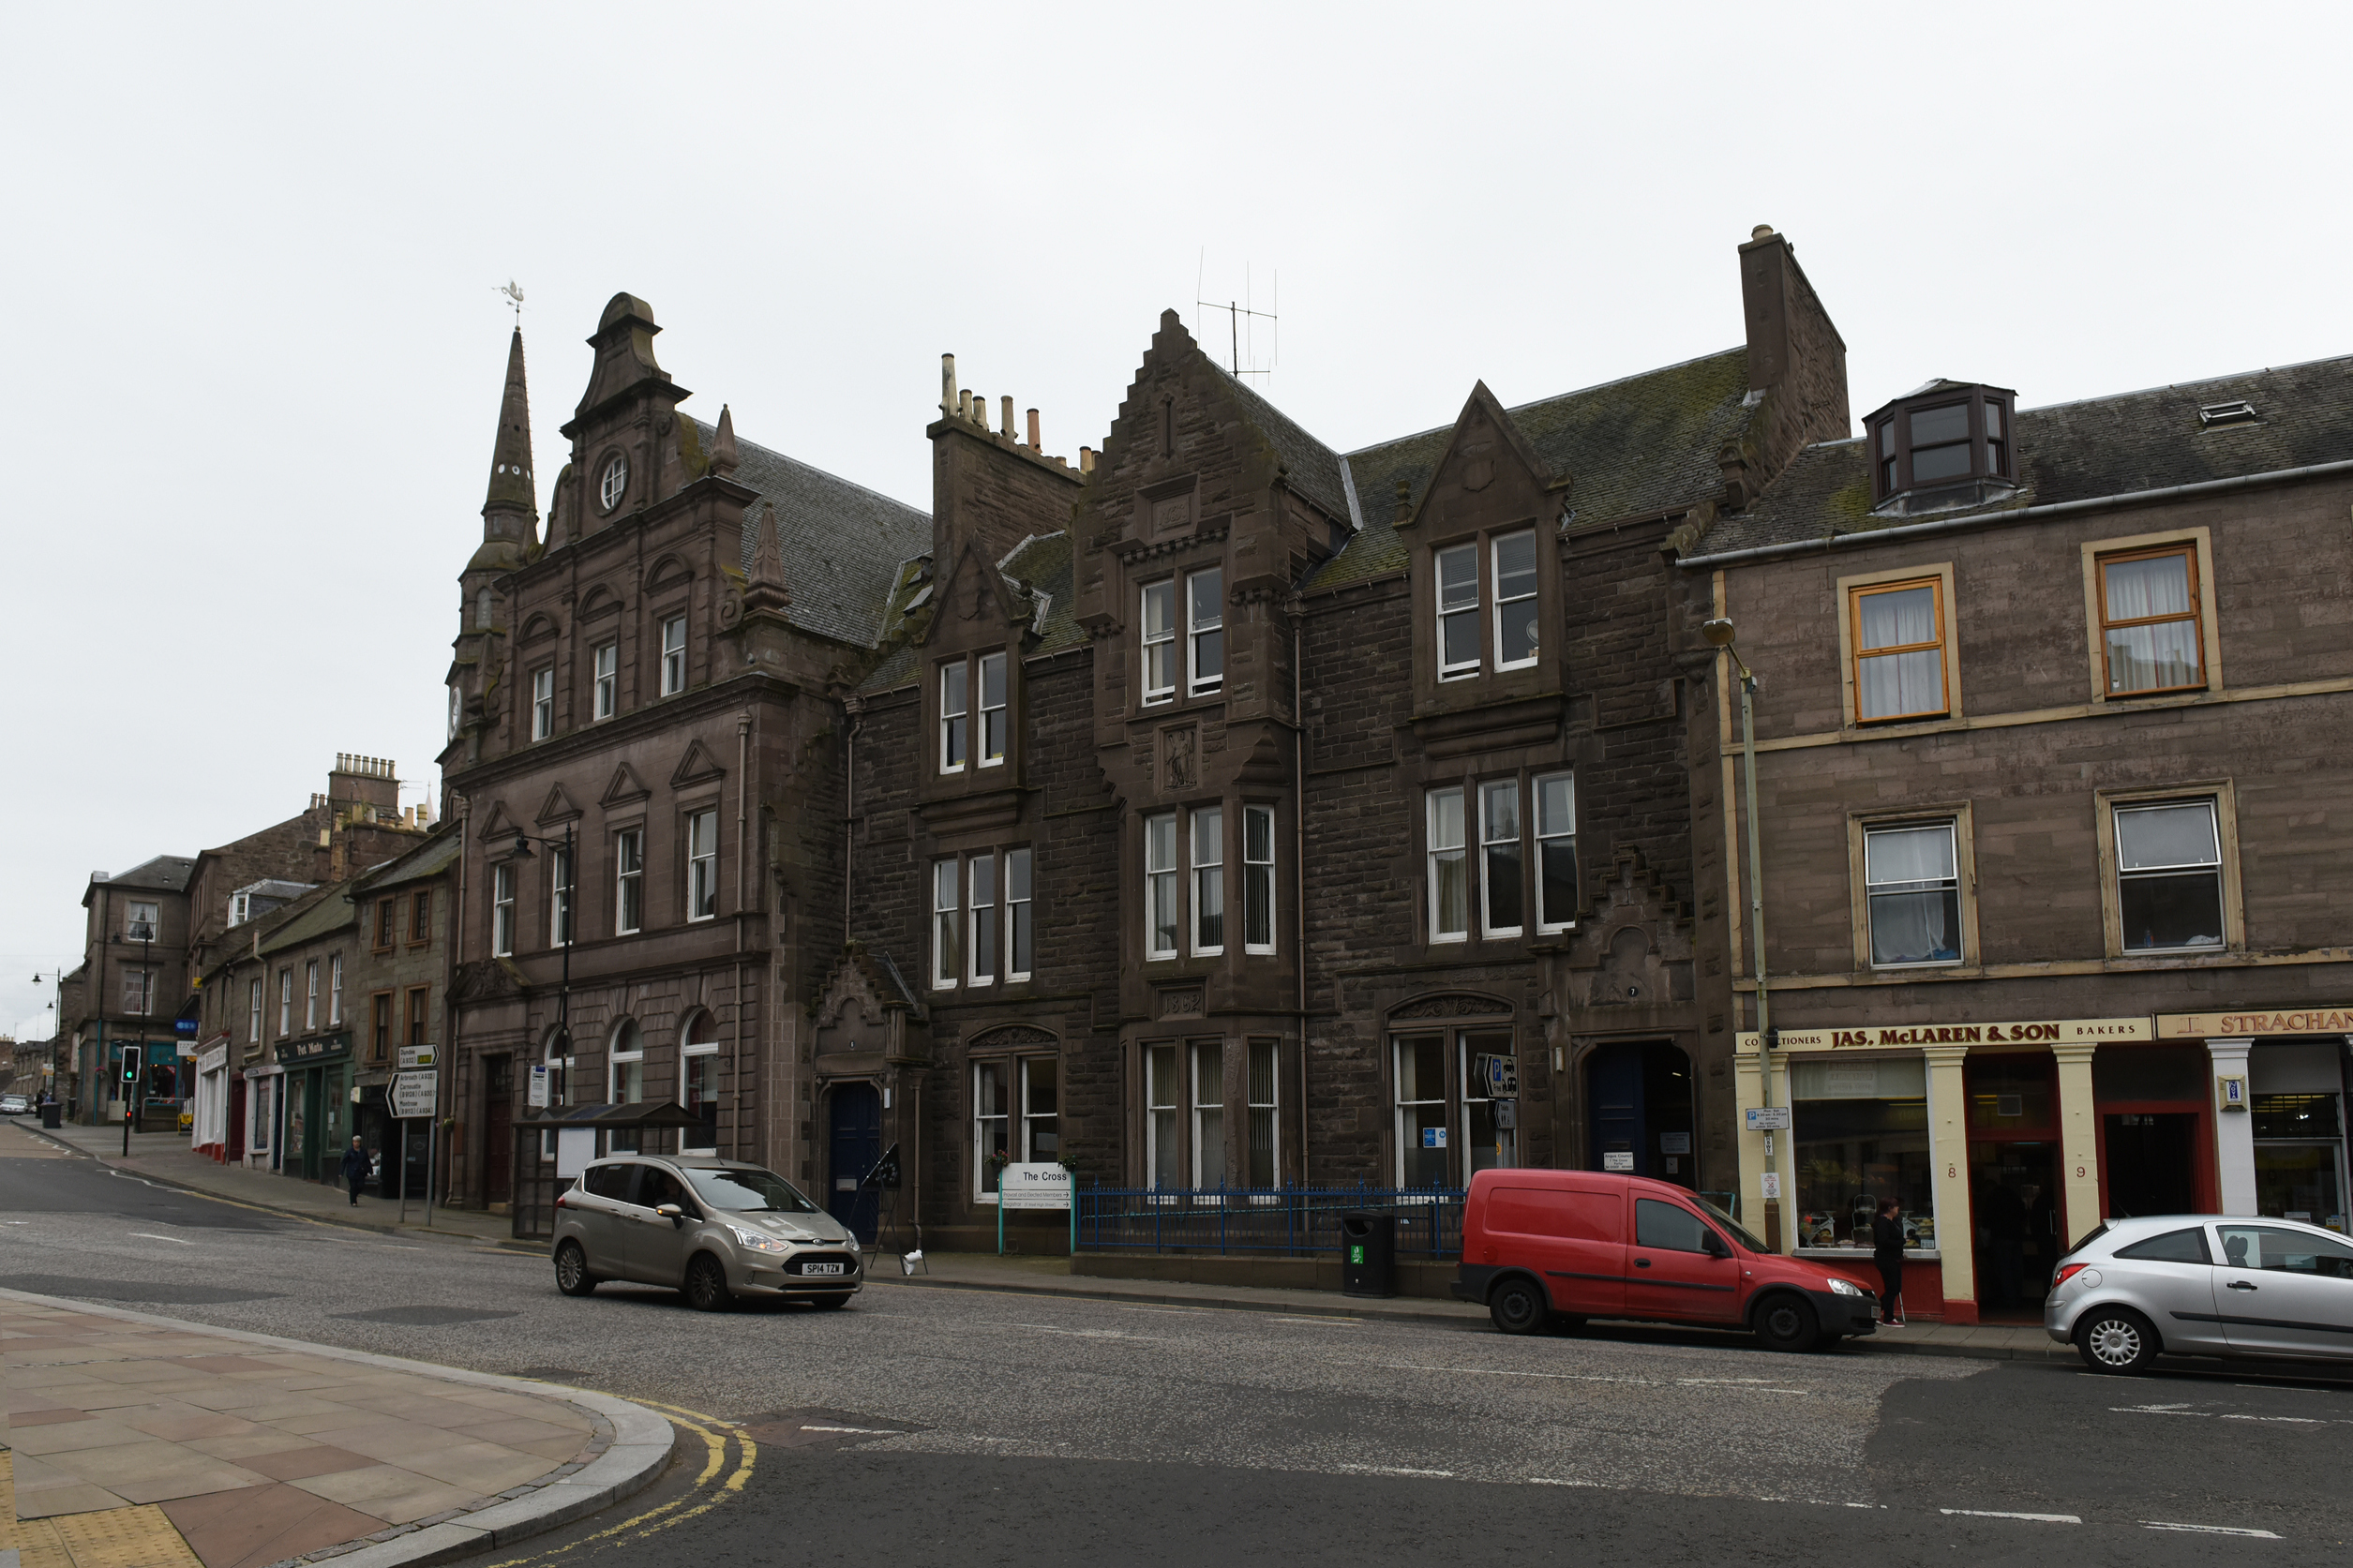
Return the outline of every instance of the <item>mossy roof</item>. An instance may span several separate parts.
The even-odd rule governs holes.
[[[1755,411],[1748,404],[1746,350],[1734,349],[1506,410],[1536,454],[1566,483],[1565,505],[1579,523],[1600,523],[1700,502],[1718,493],[1723,483],[1716,456],[1725,444],[1742,438]],[[1365,528],[1310,577],[1309,589],[1344,585],[1404,568],[1408,551],[1395,526],[1400,481],[1407,486],[1408,505],[1418,505],[1454,434],[1452,424],[1348,453],[1347,462]]]
[[[1865,441],[1851,440],[1808,447],[1745,512],[1721,518],[1697,549],[1702,556],[1901,526],[2115,496],[2353,458],[2353,355],[2016,411],[2014,418],[2018,490],[1987,505],[1926,513],[1873,515],[1871,473]],[[2198,410],[2241,399],[2255,405],[2255,422],[2206,426]]]
[[[1055,653],[1088,641],[1074,617],[1074,577],[1071,536],[1066,530],[1028,538],[996,565],[1000,574],[1029,600],[1032,626],[1038,639],[1027,650],[1032,654]],[[915,682],[922,665],[922,636],[930,622],[925,612],[936,600],[929,557],[905,562],[885,613],[884,656],[858,689],[873,695]]]

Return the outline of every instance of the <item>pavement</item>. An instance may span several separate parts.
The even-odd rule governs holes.
[[[1436,1322],[1483,1323],[1484,1308],[1433,1298],[1357,1298],[1319,1291],[1074,1277],[1066,1257],[936,1252],[927,1254],[912,1277],[894,1273],[895,1263],[879,1258],[870,1282],[943,1289],[981,1290],[1129,1303]],[[111,1165],[161,1182],[278,1214],[382,1233],[464,1239],[544,1256],[544,1245],[512,1240],[508,1216],[436,1207],[428,1226],[421,1200],[409,1203],[410,1223],[400,1223],[398,1202],[365,1196],[354,1208],[342,1188],[217,1163],[188,1149],[185,1133],[134,1134],[130,1157],[122,1156],[122,1129],[70,1127],[42,1133]],[[2073,1348],[2055,1345],[2038,1325],[1963,1325],[1924,1321],[1848,1343],[1853,1350],[2000,1360],[2076,1361]]]
[[[0,1521],[0,1562],[25,1568],[239,1568],[332,1558],[343,1568],[431,1563],[553,1528],[636,1491],[667,1465],[674,1435],[663,1416],[608,1396],[228,1329],[19,1290],[0,1290],[0,1371],[5,1371],[6,1418],[0,1439],[0,1486],[9,1493]],[[15,1176],[43,1155],[12,1138],[0,1147]],[[10,1196],[21,1198],[32,1183],[13,1179]],[[48,1159],[82,1166],[54,1149]]]

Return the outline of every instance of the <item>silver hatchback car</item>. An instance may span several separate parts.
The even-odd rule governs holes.
[[[724,1311],[737,1296],[783,1297],[837,1309],[862,1287],[862,1250],[854,1234],[783,1178],[756,1165],[711,1157],[625,1156],[597,1160],[557,1200],[553,1257],[559,1288],[568,1295],[587,1295],[607,1278],[677,1288],[699,1310]]]
[[[2085,1363],[2096,1371],[2128,1373],[2145,1370],[2159,1352],[2353,1361],[2353,1244],[2332,1232],[2294,1220],[2212,1216],[2170,1216],[2111,1220],[2082,1240],[2057,1266],[2044,1313],[2046,1331],[2055,1341],[2076,1344]]]

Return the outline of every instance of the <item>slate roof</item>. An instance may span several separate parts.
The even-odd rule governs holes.
[[[173,856],[157,856],[124,873],[112,874],[98,874],[92,881],[142,889],[170,891],[185,891],[197,863],[193,858]]]
[[[1339,456],[1246,383],[1220,368],[1251,421],[1275,449],[1285,467],[1287,483],[1336,519],[1346,520],[1350,515]]]
[[[1745,346],[1506,410],[1538,455],[1569,479],[1565,502],[1578,523],[1600,523],[1701,501],[1719,493],[1723,482],[1716,455],[1726,442],[1739,439],[1752,417]],[[1410,502],[1417,505],[1454,434],[1452,423],[1346,455],[1365,525],[1341,551],[1310,576],[1309,588],[1336,586],[1403,569],[1408,553],[1395,528],[1398,483],[1406,482]]]
[[[1036,654],[1055,653],[1087,641],[1074,616],[1074,578],[1071,535],[1064,530],[1028,538],[997,564],[1001,575],[1029,596],[1038,640],[1028,650]],[[926,622],[917,620],[937,586],[931,579],[929,557],[906,562],[885,615],[885,643],[901,638],[860,686],[861,693],[874,694],[901,688],[918,679],[923,653],[917,640]]]
[[[363,873],[353,879],[353,885],[370,888],[387,887],[422,879],[440,874],[456,860],[462,847],[461,834],[451,825],[433,834],[425,842]]]
[[[1700,557],[1862,531],[2101,498],[2353,458],[2353,355],[2016,411],[2014,420],[2019,490],[1987,505],[1903,515],[1873,515],[1867,452],[1860,439],[1810,446],[1743,513],[1720,518],[1698,549]],[[2250,424],[2201,425],[2198,409],[2240,399],[2253,402],[2258,419]]]
[[[306,900],[277,913],[284,918],[261,939],[260,951],[266,956],[352,925],[356,920],[356,909],[350,896],[351,883],[324,887]],[[224,963],[232,963],[250,955],[250,946],[243,946],[225,956]]]
[[[749,572],[764,501],[773,501],[790,602],[787,619],[805,630],[860,647],[874,648],[882,636],[882,608],[890,600],[900,563],[929,549],[933,525],[929,514],[738,437],[737,482],[759,493],[744,511],[741,565]],[[706,452],[715,441],[715,426],[695,421]]]

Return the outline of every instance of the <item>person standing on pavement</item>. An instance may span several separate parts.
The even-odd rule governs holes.
[[[358,1136],[354,1136],[342,1157],[340,1171],[349,1189],[351,1205],[356,1206],[362,1187],[369,1173],[371,1163]]]
[[[1892,1327],[1902,1322],[1901,1307],[1903,1261],[1905,1237],[1900,1202],[1895,1198],[1882,1199],[1872,1223],[1873,1259],[1882,1279],[1880,1322]]]

